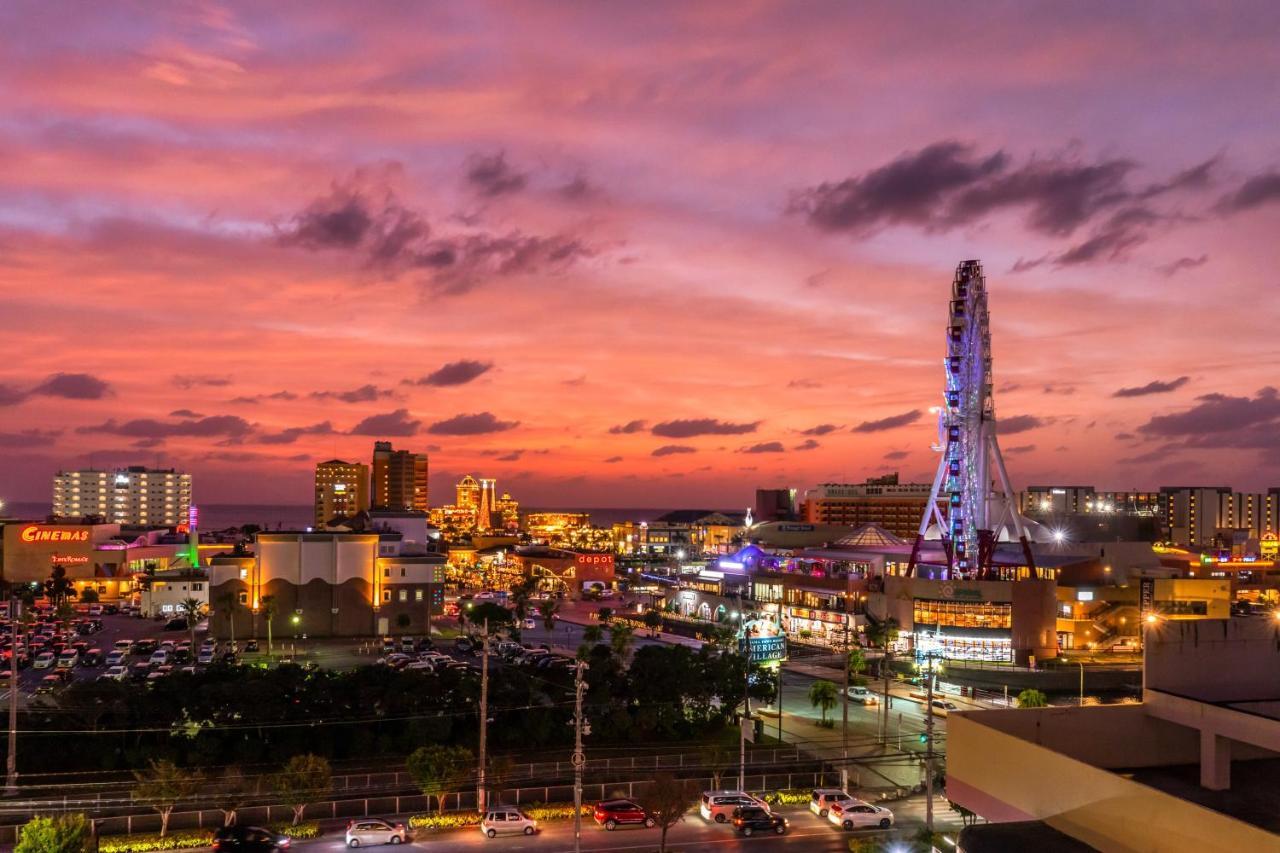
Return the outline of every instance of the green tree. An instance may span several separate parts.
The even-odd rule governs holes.
[[[630,625],[621,623],[610,627],[610,645],[613,653],[617,658],[620,664],[625,665],[633,640],[634,630]]]
[[[712,776],[712,790],[720,790],[722,776],[737,762],[737,753],[721,745],[712,743],[704,746],[699,751],[699,766]]]
[[[591,650],[603,640],[603,629],[597,624],[592,624],[584,627],[582,641],[577,651],[577,657],[581,660],[586,660],[590,655]]]
[[[643,621],[646,627],[652,632],[656,632],[661,629],[663,622],[661,612],[655,608],[650,608],[645,613],[643,617]]]
[[[53,817],[35,816],[21,828],[18,842],[13,853],[88,853],[92,848],[92,824],[84,814],[72,813]]]
[[[607,606],[603,606],[597,609],[597,618],[600,623],[607,625],[613,615],[613,609]]]
[[[475,768],[475,757],[469,749],[461,746],[430,745],[419,748],[409,755],[406,761],[406,769],[415,783],[427,798],[429,811],[431,798],[436,796],[438,808],[443,808],[443,795],[456,790],[468,777]]]
[[[512,612],[517,622],[522,622],[529,615],[529,605],[535,590],[535,580],[531,577],[526,577],[512,588],[509,594],[509,599],[512,605]]]
[[[808,692],[808,697],[812,707],[819,709],[821,713],[821,725],[827,725],[827,715],[835,706],[839,699],[839,691],[837,685],[827,680],[817,680],[812,683]]]
[[[848,650],[847,657],[847,663],[850,675],[850,683],[860,685],[865,683],[862,673],[866,665],[866,659],[864,651],[862,648],[855,646]]]
[[[79,595],[79,602],[86,604],[92,604],[100,602],[100,595],[95,589],[87,588]]]
[[[666,842],[669,829],[684,818],[685,813],[697,802],[700,795],[697,785],[691,780],[677,779],[672,774],[664,772],[655,775],[654,779],[647,785],[636,801],[654,821],[660,832],[660,840],[659,853],[666,853]]]
[[[236,766],[228,766],[213,780],[208,790],[216,808],[222,812],[224,817],[224,826],[235,825],[238,809],[244,806],[256,792],[256,784],[250,779]]]
[[[1046,707],[1048,703],[1046,695],[1037,689],[1029,688],[1021,691],[1016,698],[1016,704],[1018,708],[1035,708]]]
[[[497,631],[512,623],[512,611],[494,602],[473,603],[469,610],[468,617],[473,624],[482,625],[487,621],[490,631]]]
[[[203,604],[193,597],[187,597],[177,605],[190,633],[190,638],[193,656],[196,650],[195,635],[195,629],[201,617],[200,612]]]
[[[178,803],[193,796],[202,783],[198,772],[177,767],[171,760],[150,760],[147,769],[133,771],[137,783],[132,792],[133,799],[155,810],[161,818],[161,838],[167,833],[169,818]]]
[[[332,774],[330,764],[325,758],[312,754],[294,755],[279,773],[272,775],[272,789],[294,810],[293,825],[297,825],[302,819],[307,805],[329,792],[332,784]]]
[[[266,622],[268,638],[268,658],[273,657],[273,621],[278,609],[275,596],[271,595],[265,595],[261,597],[261,608]]]

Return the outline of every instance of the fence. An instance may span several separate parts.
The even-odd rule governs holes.
[[[326,800],[308,805],[304,817],[309,820],[337,820],[422,813],[429,811],[425,795],[405,795]],[[839,785],[839,774],[834,772],[749,773],[745,778],[745,790],[760,792]],[[493,793],[493,802],[518,805],[572,801],[574,785],[564,784],[504,789]],[[160,818],[156,813],[97,818],[96,823],[100,835],[114,835],[159,832]],[[583,802],[588,803],[616,796],[630,798],[640,796],[650,780],[631,780],[583,784]],[[176,811],[170,816],[169,831],[221,827],[224,822],[223,812],[214,808],[188,811]],[[294,810],[284,805],[246,806],[237,810],[237,822],[241,824],[260,824],[292,820]],[[441,811],[457,812],[474,811],[477,803],[475,790],[444,794]],[[0,843],[15,843],[17,826],[0,826]],[[710,789],[715,782],[709,775],[692,778],[701,788]],[[736,784],[736,773],[725,772],[720,784]],[[67,810],[78,811],[84,807],[68,805]],[[50,808],[42,811],[49,814],[60,809]]]

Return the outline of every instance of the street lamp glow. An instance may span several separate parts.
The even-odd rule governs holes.
[[[1158,621],[1158,617],[1154,614],[1148,614],[1146,617],[1147,624],[1156,624]]]
[[[1054,529],[1051,534],[1054,542],[1060,544],[1066,540],[1066,531],[1060,528],[1058,529]]]

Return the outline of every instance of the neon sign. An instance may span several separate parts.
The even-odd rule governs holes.
[[[26,543],[45,542],[88,542],[90,532],[86,529],[51,528],[38,525],[29,525],[21,529],[20,534],[21,541]]]

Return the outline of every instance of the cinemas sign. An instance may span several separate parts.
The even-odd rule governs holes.
[[[27,525],[20,530],[20,538],[23,543],[84,543],[89,541],[90,531],[86,528],[55,527],[40,525]]]

